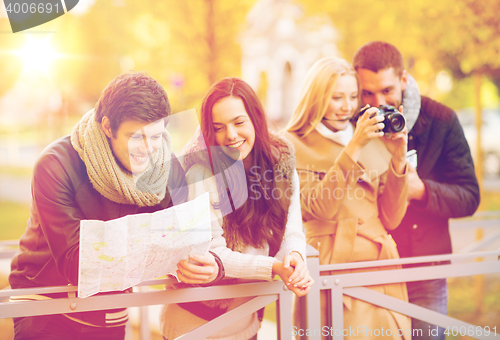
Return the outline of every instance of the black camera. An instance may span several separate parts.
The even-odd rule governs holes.
[[[383,123],[385,127],[381,130],[385,133],[394,133],[399,132],[403,130],[405,126],[405,119],[402,114],[397,111],[394,106],[386,105],[379,105],[377,115],[382,115],[384,118]],[[359,116],[363,114],[366,110],[371,107],[367,107],[360,111]]]

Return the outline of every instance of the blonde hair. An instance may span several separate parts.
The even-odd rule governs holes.
[[[307,135],[314,129],[324,116],[334,91],[334,85],[339,77],[345,75],[352,75],[356,77],[358,88],[358,104],[360,97],[360,82],[357,74],[354,69],[346,60],[336,57],[327,57],[319,60],[312,65],[307,74],[300,96],[299,102],[290,120],[285,129],[290,132],[295,132],[302,137]]]

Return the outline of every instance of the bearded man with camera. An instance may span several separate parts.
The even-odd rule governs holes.
[[[396,108],[403,104],[408,132],[409,167],[408,206],[407,211],[399,227],[391,231],[401,257],[407,257],[446,254],[453,252],[449,230],[449,219],[470,216],[476,211],[480,200],[479,188],[469,147],[456,114],[453,110],[427,97],[420,95],[416,82],[405,70],[402,56],[398,49],[389,43],[374,41],[364,45],[354,54],[353,65],[361,79],[362,95],[362,102],[371,106],[390,105]],[[444,279],[408,282],[407,287],[410,302],[443,314],[447,314],[447,283]],[[428,331],[435,326],[413,318],[412,323],[413,330],[423,330],[414,333],[413,339],[445,339],[444,329],[440,328],[436,337]],[[425,265],[441,265],[442,261]]]

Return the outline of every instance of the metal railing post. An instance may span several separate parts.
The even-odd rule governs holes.
[[[279,294],[279,298],[276,304],[277,335],[279,340],[289,339],[291,338],[292,324],[292,293],[284,285],[283,287],[284,291]]]
[[[343,312],[343,285],[341,279],[335,276],[331,276],[327,279],[323,279],[326,280],[325,285],[331,285],[330,281],[334,281],[330,291],[331,295],[331,327],[328,332],[331,337],[332,335],[334,340],[343,340],[344,319]]]
[[[148,306],[142,306],[144,307],[140,307],[140,323],[139,327],[140,333],[140,340],[151,340],[151,330],[149,324],[149,315]]]
[[[311,288],[307,296],[303,298],[304,300],[305,313],[300,313],[303,318],[306,318],[299,325],[305,325],[306,330],[310,330],[311,334],[309,337],[302,337],[314,340],[320,340],[321,336],[314,330],[321,330],[321,301],[320,297],[321,289],[321,283],[319,259],[319,252],[308,244],[307,253],[307,261],[309,272],[315,283]]]

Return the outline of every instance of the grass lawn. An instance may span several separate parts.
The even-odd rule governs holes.
[[[19,239],[24,232],[26,227],[30,212],[30,205],[2,201],[0,203],[0,240],[14,240]]]
[[[3,175],[16,176],[18,177],[31,178],[32,172],[32,168],[30,167],[18,167],[4,166],[0,166],[0,176]]]
[[[500,333],[500,273],[486,275],[473,277],[448,278],[449,298],[448,307],[450,316],[469,323],[475,325],[484,327],[488,326],[493,334],[493,328],[496,327],[497,334]],[[456,335],[451,334],[446,338],[451,339],[473,339],[472,337],[466,336],[460,336],[458,328],[451,331]],[[463,330],[462,334],[466,333]]]
[[[500,210],[500,192],[484,191],[481,194],[481,200],[480,204],[478,208],[478,211],[496,211]]]

